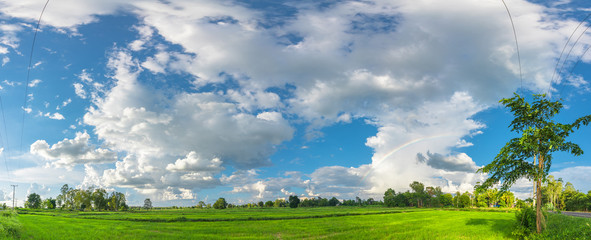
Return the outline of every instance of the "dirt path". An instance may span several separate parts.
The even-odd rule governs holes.
[[[564,211],[560,213],[562,214],[571,216],[580,217],[591,218],[591,213],[589,212],[570,212]]]

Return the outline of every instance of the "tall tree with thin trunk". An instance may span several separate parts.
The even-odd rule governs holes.
[[[478,170],[478,172],[488,173],[488,179],[478,187],[482,189],[491,187],[502,181],[501,192],[505,191],[519,179],[524,178],[534,182],[536,193],[536,225],[537,233],[541,232],[544,221],[541,209],[542,201],[541,190],[542,184],[549,172],[552,161],[552,153],[558,151],[565,151],[577,156],[583,154],[582,150],[577,144],[566,141],[567,137],[582,125],[588,125],[591,119],[591,115],[582,117],[569,124],[557,123],[552,120],[560,111],[564,107],[561,101],[552,101],[543,94],[534,94],[532,103],[527,102],[523,97],[515,93],[513,97],[500,100],[500,102],[512,112],[514,117],[509,127],[512,131],[522,135],[520,137],[511,139],[501,150],[491,163]]]

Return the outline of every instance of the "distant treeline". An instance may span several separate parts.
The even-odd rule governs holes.
[[[234,208],[272,208],[289,207],[293,208],[302,207],[358,206],[365,206],[374,205],[392,207],[453,207],[457,208],[476,207],[505,207],[509,208],[531,206],[534,201],[530,198],[525,200],[517,199],[511,191],[501,192],[496,189],[460,193],[459,191],[454,194],[448,193],[443,193],[441,187],[424,186],[424,184],[414,180],[409,186],[411,190],[397,193],[391,188],[384,193],[383,202],[372,198],[365,199],[357,198],[342,201],[334,197],[330,198],[316,197],[309,198],[305,197],[291,196],[287,199],[280,199],[242,204],[227,203],[224,198],[220,198],[213,204],[202,201],[189,208],[213,208],[217,209]],[[50,198],[44,200],[36,193],[30,193],[24,207],[35,209],[42,208],[53,209],[57,208],[71,210],[92,210],[103,211],[108,210],[113,211],[128,210],[124,193],[117,192],[109,193],[101,188],[73,189],[66,184],[61,187],[61,192],[56,199]],[[545,207],[551,210],[586,211],[591,210],[591,191],[585,194],[575,189],[572,183],[568,182],[564,184],[562,179],[555,180],[551,174],[542,187],[542,201]],[[135,207],[132,209],[152,209],[152,203],[148,197],[142,207]],[[2,208],[7,208],[5,203]],[[170,208],[179,208],[175,206]]]
[[[115,211],[126,210],[129,208],[126,203],[126,198],[124,194],[120,192],[114,192],[108,193],[105,189],[99,188],[77,189],[71,188],[66,184],[61,187],[61,193],[55,199],[51,197],[43,200],[39,194],[35,193],[28,194],[25,204],[25,208],[34,209],[39,209],[43,208],[48,209],[56,209],[88,211],[92,210],[99,211]]]

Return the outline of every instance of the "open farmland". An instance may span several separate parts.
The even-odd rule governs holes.
[[[242,209],[208,210],[189,209],[177,210],[157,210],[145,212],[108,213],[62,212],[58,211],[22,212],[18,217],[23,226],[21,237],[25,239],[145,239],[149,238],[168,239],[218,239],[222,238],[295,239],[309,238],[368,239],[503,239],[510,238],[514,215],[512,211],[497,211],[491,212],[424,209],[360,208],[338,207],[340,208],[275,209]]]

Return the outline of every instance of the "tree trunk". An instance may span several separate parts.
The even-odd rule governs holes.
[[[542,201],[541,186],[543,171],[543,155],[542,157],[540,154],[538,163],[539,173],[536,184],[536,225],[537,233],[540,234],[542,230],[542,225],[544,221],[544,217],[541,210]]]

